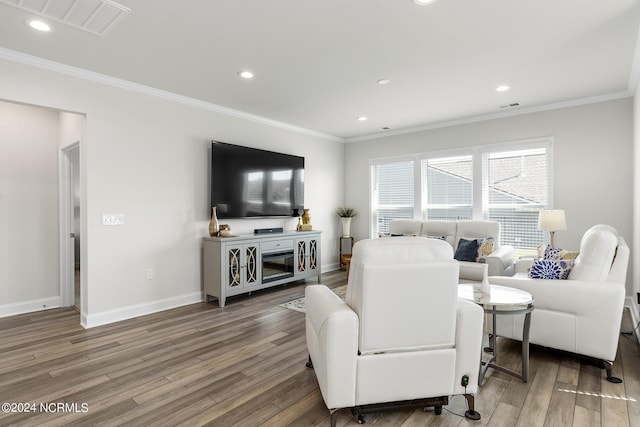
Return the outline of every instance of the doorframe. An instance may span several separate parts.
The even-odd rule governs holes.
[[[76,149],[80,150],[80,141],[78,140],[67,146],[61,148],[59,152],[59,198],[60,254],[60,294],[61,306],[66,307],[72,307],[75,303],[75,250],[71,234],[74,233],[74,221],[73,164],[70,158],[70,152]],[[79,309],[82,313],[82,286],[80,286],[81,299]]]

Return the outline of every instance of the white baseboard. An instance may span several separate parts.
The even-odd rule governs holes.
[[[201,302],[203,300],[201,291],[189,294],[130,306],[94,313],[87,313],[83,312],[81,316],[81,323],[83,327],[90,328],[153,313],[190,304]]]
[[[34,300],[0,305],[0,317],[4,317],[38,311],[47,310],[53,308],[57,308],[61,306],[61,300],[60,296],[51,297]]]
[[[323,265],[321,267],[321,272],[324,273],[328,273],[326,272],[337,270],[341,268],[341,264],[339,263],[331,263],[333,264]]]
[[[80,324],[85,328],[90,328],[157,312],[203,301],[203,297],[201,291],[189,294],[115,309],[94,313],[88,313],[83,310],[81,314]],[[0,317],[4,317],[14,315],[61,307],[61,298],[58,296],[49,298],[10,304],[0,305]],[[340,269],[340,264],[330,264],[322,267],[322,272],[327,272]]]
[[[639,343],[640,341],[640,328],[636,328],[640,321],[640,313],[638,309],[638,305],[633,299],[633,297],[626,297],[625,302],[625,307],[629,308],[631,316],[634,329],[635,336]]]

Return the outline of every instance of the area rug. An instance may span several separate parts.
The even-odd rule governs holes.
[[[303,297],[284,303],[278,305],[281,307],[287,308],[299,312],[305,313],[305,298]],[[346,296],[346,292],[347,286],[345,285],[336,288],[330,289],[338,296],[344,300]]]

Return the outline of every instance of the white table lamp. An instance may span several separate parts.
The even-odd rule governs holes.
[[[550,232],[550,242],[551,246],[554,246],[554,235],[555,231],[566,230],[566,219],[564,210],[541,210],[539,213],[538,224],[538,228],[542,230]]]

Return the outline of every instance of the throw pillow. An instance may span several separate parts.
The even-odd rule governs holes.
[[[459,242],[466,241],[477,241],[478,249],[474,260],[468,260],[470,261],[482,263],[487,263],[487,257],[493,252],[494,248],[494,237],[478,238],[462,237]]]
[[[431,239],[443,240],[444,241],[446,240],[446,236],[439,236],[431,235],[427,235],[423,237],[425,237]]]
[[[567,279],[574,264],[573,258],[567,257],[568,251],[547,244],[544,250],[542,258],[535,260],[529,271],[529,277],[539,279],[559,279],[563,280]]]
[[[561,254],[562,259],[567,260],[574,260],[576,259],[578,255],[578,251],[571,251],[563,250]]]
[[[555,248],[548,244],[547,244],[540,258],[548,260],[573,260],[577,257],[578,253],[577,251],[569,251],[559,248]]]
[[[454,255],[454,259],[461,261],[466,261],[475,262],[477,259],[479,246],[478,239],[469,240],[461,238],[458,244],[458,246]]]
[[[562,260],[558,260],[536,259],[529,271],[529,277],[535,279],[567,279],[572,267],[572,263]]]
[[[556,248],[548,244],[544,252],[543,260],[557,260],[561,259],[561,255],[562,249],[558,248]]]
[[[486,257],[492,253],[494,249],[494,241],[493,237],[486,237],[488,238],[478,239],[479,243],[479,247],[478,251],[477,262],[486,263]]]

